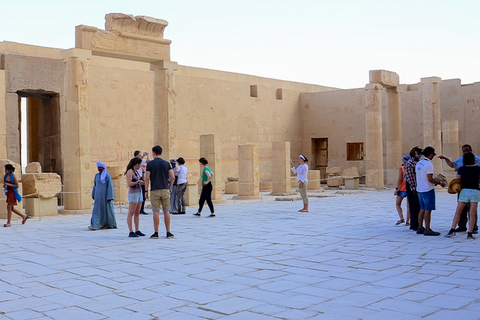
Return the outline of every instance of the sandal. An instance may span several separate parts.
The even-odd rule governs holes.
[[[26,224],[24,223],[28,220],[26,219],[29,219],[29,217],[27,214],[26,217],[22,220],[22,224]]]
[[[403,219],[399,220],[398,220],[395,225],[398,225],[405,222],[405,220]]]
[[[5,224],[4,223],[4,227],[11,227],[11,224],[9,223]]]
[[[405,226],[410,226],[410,223],[406,223]]]

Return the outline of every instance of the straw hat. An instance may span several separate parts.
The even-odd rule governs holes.
[[[442,174],[433,174],[433,178],[438,181],[440,182],[447,183],[447,181],[446,177]]]
[[[461,189],[461,179],[457,178],[451,180],[448,186],[448,193],[452,194],[459,193],[460,193]]]

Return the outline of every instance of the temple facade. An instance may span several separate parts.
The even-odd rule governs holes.
[[[287,142],[294,162],[300,153],[307,155],[311,169],[319,170],[321,178],[325,180],[327,167],[357,168],[367,186],[377,188],[395,184],[401,157],[414,146],[433,146],[437,153],[453,158],[459,157],[461,145],[469,143],[477,153],[480,148],[480,131],[476,130],[480,104],[480,83],[462,85],[459,79],[445,80],[438,77],[425,77],[415,84],[401,84],[396,72],[381,70],[370,70],[370,82],[363,88],[343,89],[184,66],[170,58],[170,42],[163,35],[168,22],[148,17],[119,14],[106,14],[105,30],[82,25],[76,27],[75,48],[63,49],[41,47],[5,41],[0,43],[0,158],[19,163],[40,162],[44,172],[56,172],[62,179],[65,209],[86,209],[91,207],[91,190],[97,161],[103,161],[109,166],[126,166],[135,150],[150,151],[152,146],[158,144],[164,149],[163,159],[184,157],[192,179],[199,177],[198,158],[210,154],[218,175],[214,180],[216,192],[221,193],[228,178],[238,176],[243,164],[239,164],[239,152],[244,149],[254,156],[256,189],[272,188],[276,181],[272,153]],[[22,159],[21,118],[26,118],[27,159]],[[434,166],[447,175],[454,174],[438,160]],[[22,117],[20,105],[26,99],[26,117]]]

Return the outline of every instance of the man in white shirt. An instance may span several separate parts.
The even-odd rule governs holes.
[[[417,230],[417,234],[423,234],[426,236],[438,236],[441,234],[430,229],[431,215],[431,211],[436,209],[435,206],[435,193],[434,189],[437,184],[440,184],[443,188],[446,184],[433,178],[434,169],[432,160],[436,154],[434,148],[429,146],[424,149],[422,153],[425,157],[416,164],[416,169],[417,191],[420,204],[419,221],[419,229]],[[423,226],[423,221],[425,221],[425,229]]]

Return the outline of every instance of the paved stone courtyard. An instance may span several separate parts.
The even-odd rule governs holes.
[[[126,207],[116,207],[118,230],[88,231],[89,214],[63,215],[56,217],[33,218],[24,225],[15,219],[11,228],[2,228],[0,238],[0,319],[246,319],[475,319],[480,319],[480,240],[467,240],[463,233],[452,239],[442,237],[449,228],[456,204],[456,197],[445,192],[437,192],[437,210],[433,213],[432,228],[443,233],[440,237],[428,237],[416,234],[403,225],[395,226],[397,218],[392,190],[378,191],[363,190],[352,192],[328,190],[319,197],[311,197],[310,214],[298,213],[301,201],[274,201],[265,194],[262,201],[229,201],[216,206],[217,218],[194,217],[195,208],[190,206],[187,215],[172,216],[172,229],[175,239],[161,238],[156,240],[148,238],[152,231],[152,215],[141,216],[141,229],[147,237],[127,238]]]

